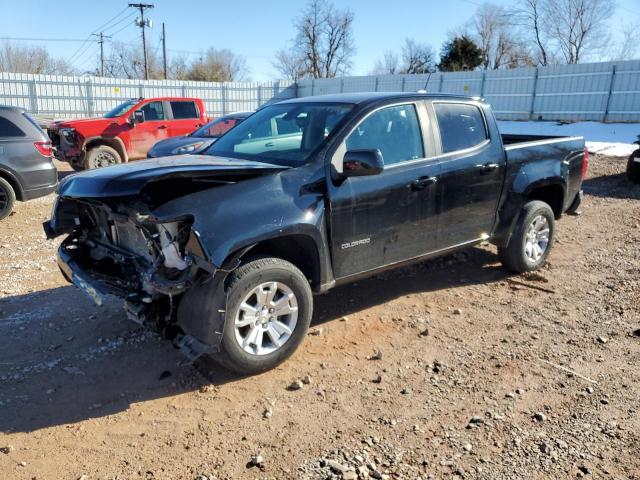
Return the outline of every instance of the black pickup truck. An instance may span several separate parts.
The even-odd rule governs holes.
[[[294,99],[264,107],[223,136],[203,155],[170,157],[125,164],[69,176],[60,186],[57,202],[45,229],[49,238],[67,234],[59,249],[58,262],[64,276],[100,303],[106,293],[124,298],[126,312],[133,319],[166,335],[191,358],[208,353],[223,365],[240,372],[252,373],[270,369],[291,355],[304,338],[312,316],[314,293],[326,292],[334,286],[407,263],[420,261],[487,241],[495,243],[504,266],[515,273],[538,269],[546,260],[554,240],[555,219],[578,208],[588,160],[581,137],[501,136],[489,105],[476,98],[415,93],[362,93]]]

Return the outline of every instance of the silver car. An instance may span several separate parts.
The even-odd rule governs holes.
[[[46,195],[54,191],[58,183],[58,177],[56,168],[52,161],[53,155],[51,142],[47,135],[29,115],[21,108],[0,105],[0,220],[9,216],[14,207],[15,201],[26,201]]]

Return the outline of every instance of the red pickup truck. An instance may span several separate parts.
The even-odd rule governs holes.
[[[164,98],[132,99],[120,104],[101,118],[92,118],[53,122],[47,130],[53,144],[56,158],[68,162],[75,170],[92,169],[145,158],[149,149],[158,141],[171,137],[185,135],[191,132],[208,121],[202,99],[193,98]]]

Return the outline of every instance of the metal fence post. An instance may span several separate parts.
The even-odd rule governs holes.
[[[537,89],[537,85],[539,72],[539,67],[535,67],[534,79],[533,84],[532,94],[529,117],[530,121],[534,117],[535,103]]]
[[[257,101],[258,105],[257,105],[259,108],[262,104],[262,87],[263,86],[259,85],[257,87]]]
[[[92,117],[94,114],[95,109],[94,108],[94,100],[92,84],[91,79],[88,79],[85,83],[87,102],[86,101],[87,111],[87,116]]]
[[[405,91],[406,83],[406,77],[403,76],[401,80],[401,91],[403,92]]]
[[[374,86],[374,92],[377,92],[379,87],[379,77],[377,76],[375,77]]]
[[[444,75],[445,74],[441,73],[440,74],[439,82],[438,93],[442,93],[443,89]]]
[[[481,85],[480,92],[480,97],[483,98],[484,96],[485,85],[486,77],[486,70],[483,70],[482,73]]]
[[[222,113],[224,116],[227,112],[227,87],[225,83],[224,82],[221,86],[221,93],[222,109]]]
[[[315,92],[315,79],[313,78],[311,78],[311,96],[314,96]]]
[[[36,114],[38,113],[38,99],[37,94],[36,83],[35,79],[28,82],[28,86],[30,106],[31,113]]]
[[[344,91],[344,78],[340,78],[340,93],[343,93]]]
[[[181,87],[181,94],[183,97],[187,97],[187,86],[183,84]]]
[[[138,88],[139,90],[139,98],[144,98],[144,86],[143,84],[139,84]]]
[[[607,99],[604,112],[603,118],[602,122],[606,122],[608,118],[611,98],[614,84],[614,80],[616,73],[616,64],[612,65],[612,69],[610,79]]]

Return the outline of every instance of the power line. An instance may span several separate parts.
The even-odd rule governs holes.
[[[0,37],[0,40],[13,41],[33,41],[56,42],[85,42],[85,39],[81,39],[59,38],[40,38],[18,37]]]
[[[120,11],[113,17],[92,31],[89,35],[76,51],[72,54],[68,61],[71,63],[78,58],[78,55],[82,55],[88,50],[86,49],[80,53],[86,43],[90,41],[93,34],[97,33],[97,32],[106,27],[121,16],[124,13],[129,9],[126,7]]]

